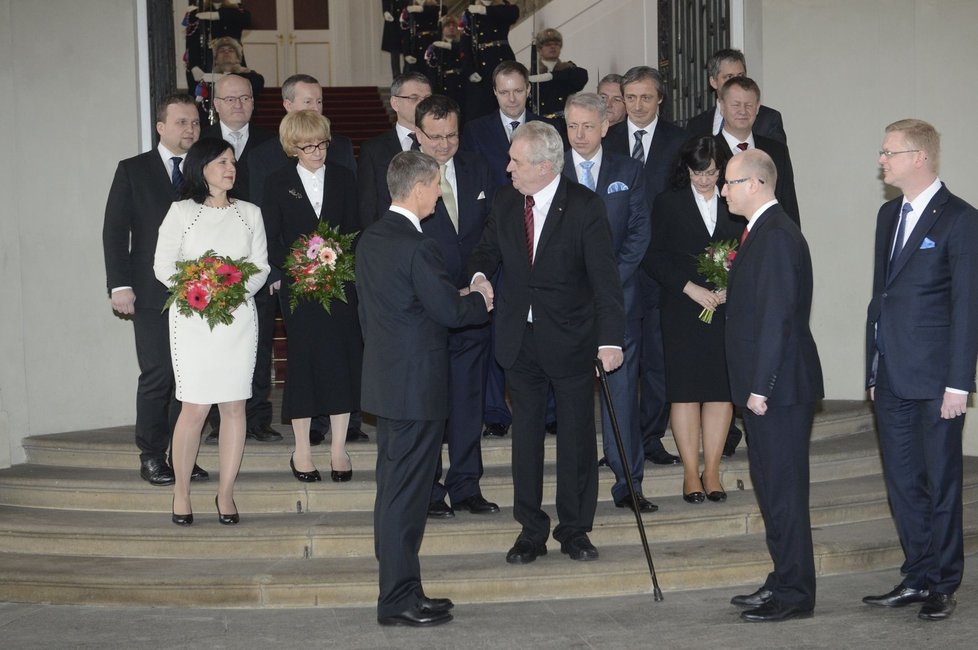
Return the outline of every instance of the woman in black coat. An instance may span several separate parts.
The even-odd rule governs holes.
[[[331,451],[331,476],[334,481],[348,481],[352,476],[352,466],[345,445],[350,412],[359,409],[362,356],[362,338],[357,315],[357,302],[354,286],[346,285],[347,302],[332,300],[330,314],[316,301],[299,301],[294,313],[289,306],[291,281],[283,269],[291,246],[300,236],[312,234],[324,219],[342,234],[355,232],[360,225],[354,174],[339,164],[326,164],[330,135],[329,119],[313,111],[298,111],[286,115],[280,126],[280,140],[286,154],[298,158],[298,165],[287,165],[267,178],[263,193],[262,214],[268,239],[269,263],[283,272],[281,299],[287,337],[288,357],[282,412],[283,420],[291,420],[295,441],[295,451],[289,464],[296,479],[305,482],[319,481],[321,477],[313,462],[309,437],[312,418],[329,414],[332,434]]]
[[[671,404],[671,427],[684,467],[683,497],[688,502],[721,501],[727,498],[719,478],[720,460],[732,413],[724,346],[724,311],[725,291],[720,291],[697,272],[697,258],[711,243],[738,239],[745,223],[731,216],[717,186],[727,157],[711,136],[690,139],[681,149],[673,180],[673,189],[659,195],[653,207],[651,245],[642,267],[662,285],[661,314],[667,399]],[[712,323],[705,323],[698,317],[704,308],[715,311]],[[699,456],[701,434],[705,469],[700,473]]]

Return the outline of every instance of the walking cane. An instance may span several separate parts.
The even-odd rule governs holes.
[[[595,359],[595,364],[612,427],[621,465],[625,476],[641,540],[648,566],[653,586],[654,601],[658,602],[663,600],[663,595],[658,582],[638,503],[637,496],[630,467],[626,460],[626,456],[619,426],[613,405],[606,372],[600,359]]]

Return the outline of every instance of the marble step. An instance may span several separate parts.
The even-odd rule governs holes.
[[[370,606],[377,601],[377,567],[373,557],[252,558],[231,560],[130,558],[8,553],[0,553],[0,601],[93,605],[235,607],[263,607]],[[599,545],[600,560],[584,563],[567,560],[551,540],[549,554],[526,566],[512,566],[504,563],[504,550],[490,553],[426,555],[422,560],[426,593],[451,598],[459,603],[571,598],[650,593],[651,581],[640,544]],[[652,552],[658,578],[666,598],[671,592],[728,585],[759,584],[771,567],[762,535],[755,533],[723,538],[660,542],[653,538]],[[817,573],[821,576],[892,568],[896,579],[903,556],[892,522],[886,518],[832,526],[816,526],[813,531]],[[978,551],[978,503],[965,506],[965,545],[967,553]]]
[[[0,470],[0,505],[48,508],[61,510],[170,512],[172,492],[168,487],[154,487],[140,479],[135,469],[54,466],[30,463]],[[311,484],[295,481],[288,468],[288,454],[283,446],[279,452],[275,471],[243,470],[236,483],[235,494],[240,511],[244,513],[332,512],[372,510],[375,494],[374,470],[363,458],[353,457],[354,474],[352,482],[336,484],[328,480]],[[811,444],[811,481],[819,482],[880,473],[880,464],[875,433],[865,432],[841,437],[823,438]],[[678,466],[658,466],[646,463],[643,492],[652,499],[680,494],[682,489],[682,468]],[[481,482],[482,494],[503,506],[512,505],[513,497],[511,472],[508,465],[488,466]],[[721,479],[728,491],[751,487],[746,453],[738,452],[732,459],[724,459],[721,469]],[[547,450],[544,483],[544,503],[553,504],[555,496],[555,450],[551,445]],[[609,500],[614,478],[611,470],[604,468],[599,471],[599,499]],[[214,471],[210,482],[194,484],[195,495],[214,495],[217,477]],[[213,471],[216,458],[202,458],[201,465]]]
[[[206,501],[197,508],[195,525],[188,527],[174,527],[166,513],[136,513],[51,510],[6,506],[0,507],[0,553],[30,552],[51,555],[85,555],[105,557],[147,557],[180,559],[373,557],[372,512],[242,514],[243,522],[237,526],[218,525],[212,503]],[[752,492],[732,490],[726,503],[686,504],[678,495],[655,500],[661,510],[642,516],[648,537],[657,541],[681,541],[729,538],[761,531],[764,527]],[[475,515],[462,511],[452,520],[429,520],[421,555],[504,553],[520,530],[508,507],[496,515]],[[889,518],[889,507],[881,476],[868,476],[813,484],[811,498],[812,526],[827,526]],[[591,540],[598,546],[635,544],[640,541],[633,513],[607,502],[599,504]],[[978,501],[978,463],[969,460],[964,499],[968,504]]]
[[[125,426],[55,434],[32,436],[23,441],[29,464],[54,465],[69,467],[97,467],[123,469],[136,469],[139,465],[132,426]],[[859,401],[824,401],[817,412],[811,439],[817,441],[871,431],[873,427],[872,413],[867,403]],[[288,458],[293,447],[290,427],[276,424],[274,428],[284,435],[283,441],[271,443],[247,442],[241,471],[278,471],[288,468]],[[483,464],[487,467],[499,465],[508,467],[511,459],[510,437],[501,438],[483,438],[482,445]],[[373,467],[376,462],[376,449],[373,426],[369,417],[363,427],[372,440],[367,443],[353,443],[346,446],[356,467]],[[202,444],[198,460],[203,468],[217,467],[217,446]],[[314,448],[314,458],[321,468],[328,467],[329,449],[327,444]],[[546,443],[547,452],[552,458],[556,442],[555,436],[548,436]],[[667,448],[675,454],[675,446],[670,431],[662,440]],[[599,421],[596,425],[600,455],[601,427]],[[746,453],[743,442],[735,457]]]

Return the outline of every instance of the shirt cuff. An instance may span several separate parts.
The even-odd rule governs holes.
[[[954,394],[962,395],[966,395],[970,392],[968,391],[967,391],[950,387],[946,387],[946,392]]]
[[[765,396],[754,393],[749,394],[753,397],[755,397],[766,400],[768,398]]]
[[[598,349],[600,350],[603,349],[615,349],[621,351],[623,350],[622,346],[608,345],[600,345]]]
[[[119,291],[126,290],[130,290],[133,288],[130,286],[122,286],[118,287],[112,288],[110,293],[114,294],[115,293]]]

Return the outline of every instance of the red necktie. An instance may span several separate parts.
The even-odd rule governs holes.
[[[740,236],[740,246],[742,247],[749,234],[749,229],[745,226]]]
[[[747,142],[742,142],[737,144],[738,150],[739,148],[741,151],[745,151],[749,148],[747,147],[749,146]]]
[[[530,195],[525,196],[524,223],[527,247],[528,257],[531,267],[533,263],[534,227],[533,208],[535,204],[534,198]]]

